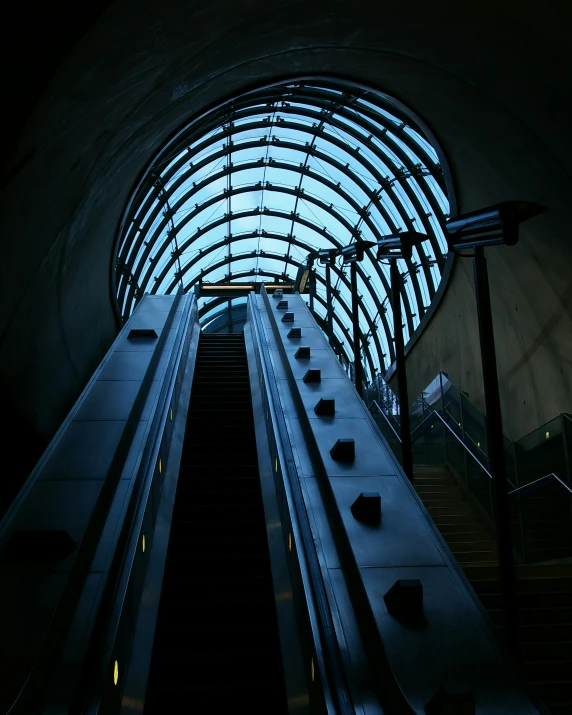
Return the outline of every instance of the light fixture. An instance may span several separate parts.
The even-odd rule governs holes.
[[[158,469],[159,473],[162,473],[162,461],[160,457],[158,460]]]
[[[118,661],[116,660],[115,659],[114,666],[113,680],[115,687],[118,683],[119,677],[119,670]]]
[[[550,437],[550,433],[548,430],[545,434],[545,439],[549,439]]]
[[[322,249],[317,252],[317,256],[320,264],[323,265],[331,265],[335,264],[335,260],[338,255],[340,255],[340,249],[335,248],[333,249]],[[312,255],[311,253],[308,255],[309,259]]]
[[[170,408],[170,419],[172,422],[173,418],[173,410],[174,409]]]
[[[146,547],[146,542],[145,535],[143,532],[142,537],[142,541],[141,543],[142,551],[144,554]]]
[[[292,534],[293,533],[289,532],[288,537],[288,547],[289,551],[292,551]]]
[[[384,236],[377,241],[378,250],[377,255],[377,260],[389,259],[411,259],[413,246],[417,246],[429,237],[425,234],[413,231],[405,231],[398,233]]]
[[[504,244],[509,246],[514,245],[518,242],[519,224],[544,212],[546,208],[536,203],[524,201],[507,201],[454,218],[446,223],[446,233],[450,248],[454,250]]]
[[[342,256],[344,265],[347,264],[362,261],[366,250],[376,245],[375,242],[360,240],[346,246],[341,249],[340,253]]]

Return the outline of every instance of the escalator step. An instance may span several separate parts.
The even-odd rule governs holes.
[[[252,715],[287,715],[287,709],[273,587],[260,482],[247,360],[243,334],[235,335],[201,335],[185,435],[145,705],[144,714],[190,711],[220,714],[242,710]]]

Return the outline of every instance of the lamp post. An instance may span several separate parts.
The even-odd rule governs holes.
[[[412,460],[412,451],[409,406],[402,323],[401,296],[401,277],[397,263],[397,259],[410,259],[412,255],[412,248],[427,239],[427,235],[416,232],[409,231],[383,237],[377,241],[378,248],[377,259],[381,261],[388,260],[390,264],[390,272],[394,334],[395,359],[400,409],[400,422],[402,453],[402,468],[412,484],[414,479]]]
[[[491,304],[487,266],[483,247],[495,245],[515,245],[518,240],[518,229],[520,223],[545,211],[545,207],[529,202],[509,201],[461,216],[449,221],[446,225],[447,236],[450,248],[462,256],[474,258],[474,276],[486,412],[489,469],[493,479],[493,489],[500,578],[503,603],[503,612],[506,640],[515,657],[519,658],[519,624],[513,550],[504,448],[504,442]],[[462,253],[466,248],[473,252]]]
[[[326,298],[326,313],[328,338],[330,346],[334,347],[333,322],[332,288],[331,287],[331,267],[335,262],[336,258],[340,253],[340,249],[324,249],[317,251],[317,254],[320,264],[325,266]]]
[[[351,303],[353,338],[355,387],[360,397],[363,397],[363,368],[361,358],[361,333],[359,323],[359,302],[357,286],[357,263],[363,260],[366,249],[376,245],[372,242],[360,240],[353,243],[341,249],[340,253],[343,258],[344,265],[350,263],[351,291]]]

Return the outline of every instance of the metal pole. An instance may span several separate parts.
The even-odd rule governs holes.
[[[333,348],[333,312],[332,301],[331,278],[331,269],[329,264],[326,264],[326,289],[327,315],[328,337],[329,343]]]
[[[396,259],[391,259],[391,283],[395,349],[398,391],[399,395],[402,451],[402,466],[407,477],[413,484],[412,452],[409,407],[402,326],[402,319],[400,289],[400,282],[401,278]]]
[[[445,405],[444,398],[443,379],[443,375],[440,371],[439,377],[440,377],[441,404],[441,414],[445,420]],[[443,437],[444,459],[446,465],[448,463],[447,440],[447,430],[443,425]]]
[[[487,266],[483,247],[475,247],[474,272],[486,412],[486,423],[488,447],[489,467],[493,480],[493,492],[495,508],[498,555],[506,641],[514,656],[519,658],[519,621],[517,605],[517,596],[510,514],[503,440],[502,420],[490,296]]]
[[[309,285],[309,304],[310,310],[314,315],[314,307],[315,281],[315,276],[313,267],[310,266],[308,279]]]
[[[351,300],[353,337],[355,386],[360,397],[363,397],[363,370],[361,360],[361,347],[358,306],[357,275],[357,262],[355,261],[350,264],[351,268]]]

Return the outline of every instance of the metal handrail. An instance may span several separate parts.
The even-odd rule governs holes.
[[[490,479],[493,479],[492,475],[476,456],[472,453],[464,442],[458,436],[451,427],[447,423],[442,416],[436,409],[430,413],[436,416],[451,433],[455,438],[461,445],[465,450],[481,468]],[[423,425],[429,418],[428,416],[419,426]]]
[[[382,415],[391,429],[395,436],[399,441],[401,444],[401,438],[399,434],[398,434],[386,415],[385,414],[382,409],[379,405],[376,400],[373,400],[370,406],[375,405]]]
[[[277,383],[272,365],[264,347],[266,343],[259,309],[249,296],[253,331],[258,359],[268,400],[267,423],[274,432],[276,448],[279,456],[279,462],[285,485],[292,497],[293,509],[289,511],[290,522],[296,539],[296,532],[300,534],[298,557],[301,571],[306,571],[308,580],[308,591],[306,600],[310,623],[317,623],[317,633],[313,633],[319,664],[321,660],[325,677],[324,688],[328,692],[328,697],[334,699],[336,712],[348,715],[352,712],[351,697],[343,670],[342,659],[335,633],[335,626],[328,606],[327,591],[323,578],[309,520],[304,504],[304,498],[296,470],[294,457],[283,412],[276,407],[280,405]],[[268,298],[263,287],[261,293],[268,309]]]
[[[527,489],[540,482],[547,479],[552,478],[559,482],[572,496],[572,489],[559,477],[554,473],[550,473],[542,477],[527,484],[517,488],[509,492],[509,496],[519,491]]]

